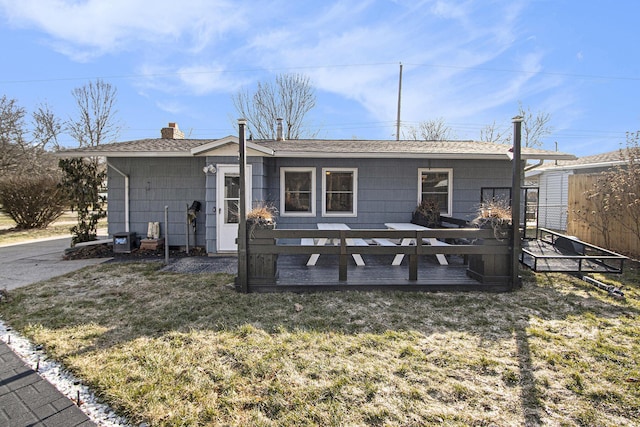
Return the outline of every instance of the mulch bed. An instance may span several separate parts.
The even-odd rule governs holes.
[[[66,260],[71,260],[97,258],[113,258],[120,261],[150,259],[162,259],[166,256],[164,249],[156,250],[141,250],[137,248],[128,253],[114,253],[112,243],[99,244],[70,248],[66,250],[63,258]],[[184,250],[180,250],[170,246],[169,257],[173,258],[207,256],[206,251],[202,248],[197,247],[191,248],[188,255]]]

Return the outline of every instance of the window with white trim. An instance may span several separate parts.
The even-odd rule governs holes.
[[[281,191],[280,198],[280,215],[285,216],[315,216],[316,212],[315,205],[315,199],[316,177],[315,168],[301,167],[290,167],[286,168],[281,168],[280,187]]]
[[[418,204],[425,200],[436,200],[440,209],[440,214],[448,216],[452,214],[452,191],[453,169],[442,169],[420,168],[418,171]]]
[[[323,168],[323,181],[322,185],[323,197],[323,216],[357,216],[357,168]]]

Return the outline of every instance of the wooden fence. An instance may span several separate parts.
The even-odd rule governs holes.
[[[567,234],[574,236],[583,241],[617,252],[637,258],[640,257],[640,240],[621,224],[617,221],[606,222],[606,230],[590,221],[583,220],[575,211],[580,210],[584,212],[599,212],[601,208],[597,199],[590,200],[585,197],[585,192],[593,188],[599,175],[594,174],[569,175],[568,186],[568,209]]]

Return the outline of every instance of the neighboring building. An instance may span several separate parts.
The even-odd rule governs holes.
[[[278,228],[312,228],[319,222],[342,222],[354,228],[384,228],[384,222],[409,222],[414,208],[424,197],[438,200],[442,215],[465,219],[474,217],[483,192],[495,188],[503,190],[512,185],[512,166],[508,145],[468,141],[304,140],[247,141],[247,165],[251,199],[246,206],[265,203],[278,209]],[[131,230],[144,238],[149,222],[163,222],[165,205],[169,211],[169,245],[185,246],[188,233],[192,234],[189,244],[204,247],[209,254],[236,252],[237,210],[239,194],[238,137],[230,136],[219,139],[185,139],[174,122],[161,131],[162,138],[132,141],[64,151],[62,156],[105,156],[108,167],[108,223],[110,235]],[[522,148],[522,160],[565,160],[576,158],[568,154],[536,149]],[[200,202],[202,209],[196,216],[193,227],[187,227],[187,211],[194,201]]]
[[[568,183],[570,175],[579,174],[592,174],[601,172],[624,163],[621,157],[620,149],[610,152],[578,158],[573,160],[559,160],[545,163],[538,167],[528,170],[525,175],[528,185],[539,187],[538,198],[538,226],[561,231],[567,231],[568,197]]]

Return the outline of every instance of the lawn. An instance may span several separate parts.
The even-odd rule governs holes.
[[[384,426],[512,426],[532,425],[607,426],[640,425],[640,273],[634,264],[617,285],[625,284],[626,300],[616,300],[585,282],[560,274],[526,274],[523,288],[511,293],[338,292],[307,294],[239,294],[231,289],[232,276],[221,274],[188,275],[162,272],[158,263],[110,263],[9,292],[9,302],[0,304],[0,316],[85,380],[110,405],[133,422],[159,426],[227,425],[248,426],[361,425]]]
[[[44,229],[31,229],[23,230],[14,228],[16,224],[6,213],[0,212],[0,245],[13,244],[35,239],[41,239],[45,238],[71,236],[70,228],[77,224],[77,214],[73,212],[68,211],[46,228]],[[106,219],[102,219],[99,223],[99,228],[106,228]]]

